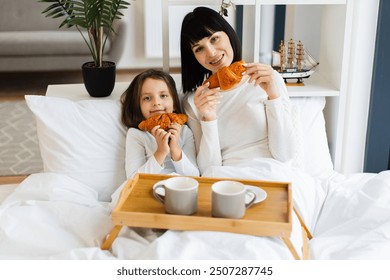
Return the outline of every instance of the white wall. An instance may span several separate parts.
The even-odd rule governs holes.
[[[131,1],[131,4],[126,12],[125,16],[129,24],[129,30],[126,45],[127,50],[123,56],[117,64],[117,67],[121,69],[139,69],[153,67],[162,68],[162,22],[161,1],[151,0],[143,0],[141,1]],[[175,5],[169,7],[169,15],[170,55],[170,67],[180,67],[180,33],[182,20],[186,14],[198,6],[194,0],[195,5]],[[228,20],[232,26],[235,26],[234,9],[230,6]],[[215,9],[219,11],[219,5],[204,5]]]
[[[162,63],[162,58],[150,58],[146,57],[145,50],[145,27],[144,22],[145,16],[144,1],[130,1],[131,4],[124,14],[129,24],[128,32],[126,40],[127,50],[117,64],[117,68],[122,69],[136,69],[154,67],[161,67]],[[161,32],[161,30],[157,30],[155,32]]]
[[[304,5],[300,5],[298,10],[293,4],[286,9],[285,39],[285,40],[289,40],[291,38],[295,40],[301,40],[304,44],[306,49],[310,50],[311,55],[318,60],[320,56],[319,54],[320,46],[320,42],[321,34],[317,31],[322,29],[320,27],[321,22],[319,19],[321,16],[321,5],[308,6]]]

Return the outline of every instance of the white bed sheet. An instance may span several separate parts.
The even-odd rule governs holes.
[[[310,243],[310,249],[312,258],[317,259],[331,259],[335,260],[352,259],[375,259],[390,260],[390,171],[383,171],[378,174],[368,173],[358,173],[345,176],[341,175],[336,176],[328,181],[328,194],[314,232],[315,237]]]
[[[124,227],[109,252],[100,249],[103,240],[112,227],[110,215],[111,208],[110,203],[98,201],[96,191],[89,187],[62,174],[43,173],[29,176],[0,206],[0,259],[268,259],[292,259],[291,254],[281,240],[274,238],[268,238],[218,232],[196,231],[157,231],[150,229],[131,228]],[[321,187],[327,188],[328,193],[313,230],[314,238],[309,242],[310,256],[314,259],[390,259],[390,171],[377,174],[358,174],[347,176],[335,175],[322,182]],[[294,217],[293,243],[299,248],[301,242],[298,221]],[[295,203],[304,205],[303,211],[310,211],[311,205],[298,199]]]
[[[18,185],[19,184],[2,184],[4,185],[0,185],[0,203],[14,191]]]
[[[96,191],[81,183],[64,175],[51,173],[29,175],[2,203],[0,209],[0,259],[47,259],[57,254],[65,252],[75,248],[97,247],[111,227],[110,222],[110,209],[108,203],[98,202]]]

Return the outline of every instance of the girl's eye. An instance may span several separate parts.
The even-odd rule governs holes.
[[[167,94],[162,94],[161,97],[163,99],[169,97]]]
[[[210,39],[211,43],[216,43],[214,42],[218,41],[219,36],[218,38],[218,36],[214,36]]]
[[[146,96],[144,97],[143,98],[144,101],[149,101],[150,99],[150,97],[148,96]]]

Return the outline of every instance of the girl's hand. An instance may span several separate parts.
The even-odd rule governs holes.
[[[217,117],[217,105],[220,103],[219,88],[210,89],[208,88],[209,84],[210,83],[206,83],[206,84],[199,87],[197,89],[194,96],[194,102],[197,109],[201,115],[203,121],[211,121],[216,119]]]
[[[180,137],[182,129],[182,125],[181,125],[177,123],[172,123],[169,127],[168,131],[170,134],[170,139],[168,143],[172,160],[177,161],[179,161],[182,157],[182,150],[180,146]]]
[[[161,165],[163,165],[165,159],[170,149],[168,144],[171,133],[164,130],[159,127],[161,126],[156,126],[151,130],[151,134],[155,137],[157,144],[157,149],[155,153],[154,154],[156,161]]]
[[[279,97],[279,93],[278,93],[276,85],[274,81],[274,72],[273,68],[269,65],[257,63],[245,63],[244,66],[248,69],[242,74],[246,74],[250,76],[249,83],[253,81],[255,85],[259,85],[267,94],[270,100]]]

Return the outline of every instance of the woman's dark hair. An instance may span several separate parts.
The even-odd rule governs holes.
[[[183,20],[181,30],[181,41],[180,45],[181,51],[181,61],[182,83],[183,93],[193,92],[197,87],[201,85],[206,78],[211,75],[211,72],[200,65],[193,54],[192,47],[197,42],[206,37],[210,37],[213,33],[221,31],[225,32],[229,38],[234,54],[233,63],[242,59],[241,43],[236,33],[230,24],[216,11],[212,9],[204,7],[198,7],[186,15]]]
[[[173,107],[175,113],[182,113],[180,102],[174,79],[167,73],[163,71],[153,69],[149,69],[144,71],[136,76],[121,97],[122,110],[121,115],[121,120],[124,125],[128,128],[132,127],[137,128],[140,122],[145,119],[141,112],[140,103],[141,93],[142,87],[146,79],[150,78],[163,81],[167,84],[168,88],[173,100]]]

